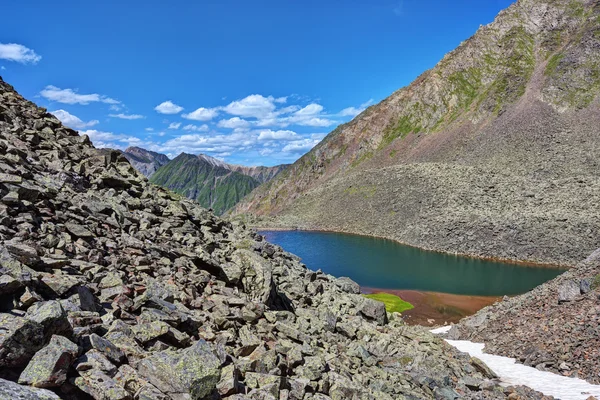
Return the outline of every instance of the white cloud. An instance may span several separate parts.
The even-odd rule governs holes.
[[[247,128],[250,126],[250,122],[245,120],[238,117],[232,117],[234,118],[220,120],[217,125],[217,126],[222,128],[239,129]]]
[[[342,110],[338,115],[343,117],[346,116],[354,117],[361,113],[369,106],[374,103],[373,99],[370,99],[370,100],[362,104],[357,108],[358,107],[349,107]]]
[[[38,55],[35,51],[24,46],[19,44],[12,43],[6,44],[0,43],[0,59],[17,62],[24,64],[36,64],[40,61],[42,57]]]
[[[199,121],[208,121],[212,119],[218,115],[218,110],[215,108],[207,108],[201,107],[192,112],[187,114],[183,114],[182,117],[187,119]]]
[[[0,70],[5,70],[7,69],[3,66],[0,66]]]
[[[147,131],[150,132],[154,131],[154,128],[149,127],[144,129]]]
[[[257,94],[247,96],[243,99],[231,102],[231,103],[222,109],[229,114],[244,117],[260,119],[268,117],[276,109],[275,100],[272,96],[267,97]]]
[[[298,135],[294,132],[289,130],[280,130],[276,131],[268,130],[264,130],[259,133],[258,139],[259,141],[270,140],[285,140],[285,141],[297,139]]]
[[[81,129],[94,126],[100,122],[97,120],[93,120],[86,122],[64,110],[60,109],[60,110],[50,112],[55,116],[65,125],[72,128],[77,129]]]
[[[146,116],[135,114],[125,114],[121,113],[119,114],[109,114],[109,117],[117,118],[121,119],[130,120],[144,119],[145,117]]]
[[[180,106],[173,103],[173,102],[169,100],[160,104],[154,108],[156,111],[162,114],[177,114],[182,111],[183,111],[184,108]]]
[[[284,147],[281,151],[289,153],[304,153],[308,151],[320,142],[320,139],[302,139],[291,142]]]
[[[287,101],[287,96],[282,97],[276,98],[275,97],[274,102],[279,103],[286,103]]]
[[[119,111],[123,108],[122,107],[118,105],[114,104],[109,107],[109,110],[118,112]]]
[[[183,130],[188,131],[206,132],[210,129],[208,125],[204,124],[200,126],[198,126],[193,124],[189,124],[185,126],[184,125]]]
[[[168,129],[172,129],[175,130],[179,129],[180,125],[181,127],[181,122],[177,123],[170,123],[170,126],[169,124]]]
[[[312,103],[295,112],[294,115],[299,116],[312,116],[320,114],[323,110],[323,106],[320,105],[315,103]]]
[[[49,100],[67,104],[79,104],[86,105],[93,102],[100,102],[113,105],[120,104],[120,102],[112,98],[96,94],[80,94],[71,89],[61,89],[54,86],[50,85],[40,92],[41,96]]]

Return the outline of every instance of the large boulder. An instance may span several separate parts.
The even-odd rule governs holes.
[[[44,302],[36,303],[29,308],[25,316],[29,320],[34,321],[42,325],[43,327],[45,337],[48,339],[55,334],[68,336],[73,332],[66,312],[59,301],[53,300]]]
[[[9,314],[0,313],[0,367],[18,367],[26,365],[34,354],[44,345],[44,333],[42,325],[34,321]]]
[[[572,301],[580,295],[580,286],[579,282],[572,280],[567,280],[559,287],[558,292],[558,301],[559,303]]]
[[[23,386],[11,381],[5,380],[0,378],[0,399],[13,400],[60,400],[59,396],[49,390]]]
[[[368,319],[376,321],[379,324],[385,324],[387,321],[387,315],[384,303],[368,298],[364,298],[361,304],[359,309],[361,314]]]
[[[68,369],[78,354],[78,346],[62,336],[54,335],[51,339],[50,343],[36,353],[19,377],[19,383],[41,388],[56,387],[61,385],[66,381]]]
[[[251,300],[265,304],[269,303],[275,291],[272,275],[272,264],[256,253],[245,249],[239,249],[234,252],[232,256],[232,261],[235,265],[239,266],[242,272],[240,281],[245,292]]]
[[[203,340],[199,340],[192,346],[184,350],[178,351],[167,350],[155,354],[141,361],[138,366],[138,374],[155,386],[161,391],[176,400],[190,399],[197,400],[203,399],[214,392],[221,376],[220,367],[221,362],[213,352],[209,344]]]

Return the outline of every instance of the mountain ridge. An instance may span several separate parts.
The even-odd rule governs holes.
[[[544,263],[572,265],[600,245],[588,232],[600,226],[597,216],[590,214],[591,203],[600,197],[597,180],[598,166],[593,154],[598,145],[597,95],[600,91],[600,42],[599,23],[600,5],[596,2],[580,0],[520,0],[501,12],[493,22],[479,28],[477,32],[413,82],[334,130],[318,145],[275,179],[260,187],[233,209],[231,214],[251,214],[261,219],[261,225],[342,231],[382,236],[419,247],[478,256]],[[577,181],[582,179],[587,189],[578,194]],[[543,192],[559,196],[550,200]]]

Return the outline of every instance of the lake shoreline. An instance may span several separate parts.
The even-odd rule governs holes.
[[[417,290],[385,289],[379,288],[361,287],[361,291],[366,294],[375,293],[389,293],[398,296],[403,300],[411,303],[415,308],[402,312],[402,315],[406,323],[410,325],[417,325],[430,327],[457,323],[464,318],[473,315],[481,309],[502,300],[503,296],[484,296],[464,295],[436,292],[421,291]]]
[[[278,227],[271,227],[248,225],[248,227],[260,233],[262,231],[274,231],[289,232],[298,231],[305,232],[334,233],[351,235],[386,240],[405,246],[424,251],[437,253],[446,255],[469,258],[487,261],[509,264],[527,267],[570,270],[573,266],[571,265],[565,265],[550,263],[543,263],[505,258],[489,257],[482,256],[475,254],[466,253],[450,252],[418,246],[406,243],[393,238],[375,235],[370,235],[340,230],[330,230],[314,228],[308,229],[300,228]]]

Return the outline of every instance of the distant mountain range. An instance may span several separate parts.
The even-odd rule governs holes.
[[[194,155],[183,153],[171,160],[165,155],[137,147],[129,147],[122,153],[137,170],[149,178],[151,182],[197,201],[204,207],[213,209],[215,213],[222,214],[236,204],[244,197],[261,184],[269,181],[286,168],[289,165],[280,165],[272,167],[257,166],[252,167],[230,164],[204,154]]]

